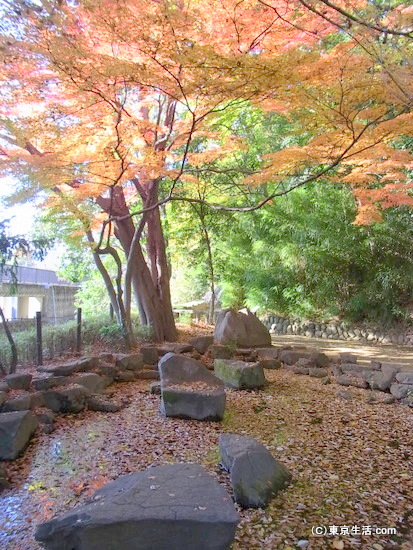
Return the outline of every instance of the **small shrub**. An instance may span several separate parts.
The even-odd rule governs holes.
[[[119,344],[119,342],[123,340],[123,330],[121,326],[116,323],[111,323],[113,324],[101,326],[99,330],[99,339],[106,343],[110,345],[115,345]]]

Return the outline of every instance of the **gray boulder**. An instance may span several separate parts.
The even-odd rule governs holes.
[[[308,357],[313,361],[314,361],[316,367],[320,367],[325,368],[329,366],[331,361],[329,357],[325,354],[321,352],[315,351],[311,351]]]
[[[61,376],[48,375],[39,377],[33,379],[33,385],[35,389],[39,391],[43,390],[47,390],[56,387],[66,385],[68,384],[68,378],[65,376]]]
[[[119,382],[130,382],[136,380],[138,373],[138,372],[127,370],[123,371],[121,371],[116,374],[115,380]]]
[[[74,413],[79,412],[85,408],[87,398],[90,393],[84,386],[76,384],[56,390],[49,390],[44,393],[44,398],[45,406],[55,412]]]
[[[189,352],[191,352],[194,350],[193,346],[189,343],[179,343],[175,344],[172,351],[171,352],[178,354]]]
[[[255,349],[256,357],[260,362],[262,367],[265,369],[273,370],[281,368],[281,362],[278,357],[279,353],[279,349],[275,347],[265,347]]]
[[[42,424],[53,425],[54,420],[56,415],[51,410],[45,409],[37,414],[37,418],[40,423]]]
[[[127,370],[127,368],[129,361],[129,356],[126,354],[116,354],[115,359],[115,364],[117,369],[122,370]]]
[[[340,367],[345,376],[352,377],[352,378],[364,380],[365,384],[359,387],[365,387],[369,386],[377,390],[377,384],[384,385],[384,377],[382,372],[368,366],[363,366],[356,364],[344,364]]]
[[[396,384],[392,384],[390,388],[390,392],[395,398],[400,399],[404,399],[413,396],[413,384],[404,384],[394,383]]]
[[[372,389],[383,391],[389,391],[391,386],[396,380],[396,375],[399,371],[399,367],[390,365],[390,364],[383,363],[381,366],[381,370],[376,370],[369,375],[368,382]]]
[[[386,369],[392,369],[398,372],[402,371],[404,369],[404,365],[396,363],[382,362],[381,365],[381,370]],[[373,365],[373,360],[372,363]]]
[[[25,395],[21,395],[17,397],[7,400],[4,404],[2,408],[2,412],[21,411],[26,411],[30,409],[32,405],[31,395],[28,393]]]
[[[217,343],[235,345],[242,347],[262,347],[271,345],[271,336],[266,326],[258,319],[259,318],[247,309],[246,312],[236,311],[233,309],[223,309],[218,316],[215,327],[214,338]]]
[[[32,409],[40,407],[44,407],[44,393],[41,391],[37,391],[30,394],[31,399],[31,403],[30,408]]]
[[[4,380],[6,382],[10,389],[18,389],[29,390],[32,379],[32,374],[25,374],[13,373],[15,374],[10,374],[5,377]]]
[[[285,370],[295,373],[293,374],[297,374],[308,375],[310,369],[307,367],[298,367],[295,365],[284,365],[283,370]]]
[[[357,356],[351,353],[347,352],[340,352],[339,355],[341,364],[342,363],[349,363],[356,364],[357,362]]]
[[[123,476],[96,492],[93,501],[38,526],[34,537],[48,550],[229,550],[234,537],[239,518],[231,499],[225,489],[200,466],[195,464],[171,464],[150,468],[145,471]]]
[[[161,383],[161,412],[169,417],[193,418],[199,420],[221,420],[224,414],[226,398],[223,382],[215,376],[200,362],[185,356],[169,353],[161,358],[158,365]]]
[[[123,370],[139,371],[139,370],[143,369],[144,363],[143,357],[141,353],[135,353],[131,354],[117,354],[115,357],[115,364],[118,369]]]
[[[205,354],[209,347],[209,346],[213,344],[214,340],[214,336],[212,335],[208,335],[210,336],[200,336],[192,338],[189,340],[189,344],[192,345],[195,350],[202,354]]]
[[[158,380],[160,379],[160,375],[158,369],[145,369],[140,371],[136,373],[136,378],[139,379],[147,379]]]
[[[96,368],[95,372],[100,375],[105,377],[112,382],[116,377],[119,371],[118,370],[114,365],[109,364],[105,363],[101,364]]]
[[[308,359],[313,362],[314,367],[327,367],[330,363],[330,359],[323,353],[315,351],[311,351],[303,349],[296,349],[294,350],[284,350],[280,352],[279,357],[282,362],[288,365],[292,365],[296,363],[301,359]]]
[[[318,368],[315,361],[309,357],[300,357],[297,362],[294,363],[294,366],[297,367],[310,369],[314,368]]]
[[[104,412],[116,412],[120,410],[121,406],[112,401],[105,399],[100,396],[90,396],[86,398],[87,408],[90,410]]]
[[[250,389],[261,388],[266,384],[266,380],[262,366],[260,362],[253,363],[235,360],[215,359],[214,364],[214,371],[216,376],[228,387],[236,389]]]
[[[139,349],[142,356],[144,364],[155,365],[158,363],[159,354],[158,356],[158,349],[154,346],[143,346]]]
[[[115,361],[115,356],[113,353],[109,352],[103,352],[98,355],[99,364],[104,363],[108,364],[116,362]]]
[[[401,371],[403,372],[398,372],[395,377],[398,383],[404,384],[408,384],[412,385],[413,383],[413,372],[411,371]]]
[[[367,374],[368,375],[375,372],[379,372],[378,371],[370,367],[357,364],[349,363],[342,363],[341,366],[342,371],[349,374],[359,375],[363,376]]]
[[[309,375],[312,377],[321,378],[325,378],[327,375],[328,377],[328,370],[324,368],[318,367],[319,368],[315,367],[313,368],[309,368]]]
[[[86,357],[81,359],[64,364],[50,367],[38,367],[38,372],[45,372],[51,374],[55,376],[70,376],[77,372],[85,372],[94,368],[98,366],[99,362],[99,358],[94,356]]]
[[[279,359],[279,355],[280,349],[276,347],[271,346],[269,347],[256,348],[255,351],[258,359],[263,360],[277,360]]]
[[[365,379],[359,376],[347,374],[343,374],[336,377],[337,382],[341,385],[346,386],[351,386],[364,389],[368,388],[368,384]]]
[[[144,362],[143,357],[141,353],[132,353],[134,354],[129,354],[128,357],[126,366],[127,370],[138,371],[144,368]]]
[[[403,404],[412,408],[413,408],[413,394],[409,394],[407,397],[401,400],[402,404]]]
[[[233,355],[233,351],[229,346],[218,344],[213,344],[209,346],[208,353],[212,359],[229,359],[234,356]]]
[[[90,393],[100,393],[107,385],[108,379],[95,373],[80,373],[70,378],[70,384],[75,384],[80,385],[87,389]]]
[[[266,447],[253,438],[231,434],[221,434],[219,438],[220,454],[223,467],[230,472],[230,477],[235,499],[241,506],[258,508],[266,505],[273,495],[286,486],[292,477],[287,468],[273,457]]]
[[[312,361],[314,361],[316,367],[327,367],[330,365],[331,361],[329,357],[324,353],[320,351],[311,351],[309,357]]]
[[[234,356],[237,356],[242,360],[250,362],[255,362],[259,359],[258,358],[257,354],[254,348],[236,348],[234,352]]]
[[[259,363],[263,369],[274,370],[281,368],[281,362],[277,359],[263,359],[259,360]]]
[[[0,460],[14,460],[26,447],[30,439],[38,424],[36,416],[30,411],[18,411],[10,412],[0,413]]]

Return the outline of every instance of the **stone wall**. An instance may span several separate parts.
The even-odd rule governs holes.
[[[286,334],[294,334],[302,336],[351,341],[359,341],[367,343],[394,344],[409,346],[413,346],[413,328],[400,330],[396,328],[387,330],[353,326],[346,323],[335,322],[325,323],[321,323],[294,319],[282,318],[275,315],[270,315],[263,321],[271,333],[279,335]]]

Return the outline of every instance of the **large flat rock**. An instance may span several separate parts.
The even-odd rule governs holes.
[[[222,420],[225,409],[226,397],[223,382],[215,376],[200,362],[185,356],[172,353],[168,353],[160,360],[158,365],[161,383],[161,412],[169,417],[177,417],[201,420]]]
[[[35,536],[48,550],[228,550],[233,540],[239,517],[226,490],[200,466],[195,464],[171,464],[124,476],[107,485],[95,493],[94,501],[44,523],[38,527]]]
[[[52,375],[57,376],[70,376],[75,373],[81,372],[85,372],[94,368],[99,365],[99,358],[94,356],[89,356],[91,357],[86,357],[67,363],[61,365],[47,366],[43,366],[36,368],[40,372],[45,372]]]
[[[0,413],[0,460],[12,460],[18,457],[20,453],[24,450],[37,426],[38,422],[34,414],[30,411],[18,411],[10,412]]]

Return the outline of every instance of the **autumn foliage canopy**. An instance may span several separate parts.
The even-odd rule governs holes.
[[[176,336],[170,302],[168,264],[160,208],[169,201],[206,202],[214,209],[253,210],[310,181],[341,182],[351,186],[360,209],[356,223],[367,224],[380,219],[382,209],[402,204],[413,205],[411,173],[413,162],[409,139],[413,131],[413,6],[394,1],[385,7],[381,0],[248,0],[144,1],[9,1],[2,19],[1,120],[0,149],[2,173],[19,179],[16,201],[46,191],[46,205],[76,217],[86,235],[119,318],[127,317],[133,293],[143,322],[152,326],[158,340]],[[238,153],[247,146],[232,130],[220,127],[221,114],[248,104],[279,114],[308,136],[303,145],[289,145],[260,159],[262,169],[252,174],[238,173],[237,185],[268,188],[267,196],[255,204],[243,201],[241,196],[212,190],[209,199],[196,193],[205,172],[229,165],[236,171]],[[117,282],[109,281],[100,259],[102,254],[112,254],[120,265]],[[117,238],[127,259],[124,286],[121,282],[123,262],[111,242],[112,234]]]

